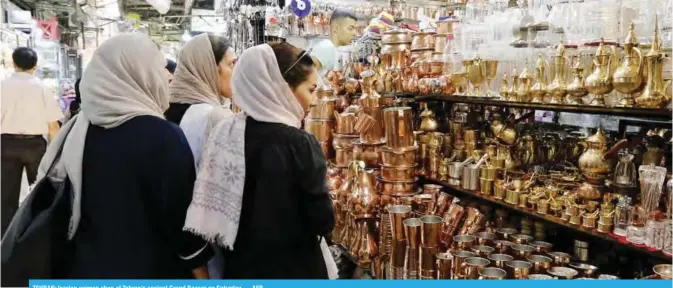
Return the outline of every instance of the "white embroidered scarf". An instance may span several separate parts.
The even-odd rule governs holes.
[[[243,112],[223,120],[212,130],[204,147],[195,185],[193,199],[187,213],[185,229],[199,235],[220,246],[233,249],[239,226],[245,180],[245,140],[246,117],[251,117],[259,121],[284,124],[299,128],[304,114],[303,109],[282,76],[273,50],[269,45],[264,44],[250,48],[243,52],[239,59],[232,78],[233,100]],[[323,239],[321,247],[330,278],[335,280],[337,272],[336,265],[327,246]]]
[[[61,158],[48,176],[60,180],[68,178],[71,182],[74,196],[68,237],[72,239],[78,227],[81,216],[82,174],[83,153],[88,126],[92,124],[106,128],[114,128],[137,116],[150,115],[163,118],[163,112],[169,107],[168,81],[165,71],[166,60],[154,42],[144,34],[123,34],[110,38],[97,48],[83,75],[80,88],[82,96],[82,111],[65,126],[49,146],[40,164],[38,177],[43,177],[56,155],[59,148],[63,146]]]

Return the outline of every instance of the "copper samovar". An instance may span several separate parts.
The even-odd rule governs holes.
[[[564,99],[567,93],[567,72],[568,60],[565,54],[566,54],[565,48],[562,42],[557,46],[556,53],[552,58],[552,61],[554,65],[554,78],[551,83],[547,87],[547,92],[551,95],[551,99],[550,103],[564,103]]]
[[[606,45],[603,38],[600,43],[593,58],[593,62],[595,67],[593,72],[587,77],[585,85],[587,90],[595,97],[591,103],[591,105],[604,106],[605,104],[604,95],[610,93],[613,89],[611,68],[614,54]]]
[[[663,108],[670,101],[669,97],[666,93],[668,87],[671,83],[671,80],[663,80],[663,65],[664,55],[660,50],[661,44],[658,35],[658,22],[655,22],[655,27],[651,49],[644,57],[647,74],[647,81],[641,94],[635,98],[635,102],[638,107],[651,108]]]

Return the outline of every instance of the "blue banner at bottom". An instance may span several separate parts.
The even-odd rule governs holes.
[[[30,288],[304,288],[341,288],[345,287],[352,288],[396,288],[400,287],[423,288],[446,288],[451,286],[463,288],[493,288],[493,280],[383,280],[302,280],[31,280],[29,284]],[[574,288],[633,288],[636,284],[643,288],[672,288],[673,280],[601,280],[593,281],[551,280],[499,280],[498,287],[503,288],[511,287],[522,288],[566,288],[570,285]]]

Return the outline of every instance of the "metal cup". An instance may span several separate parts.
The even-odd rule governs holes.
[[[516,234],[519,232],[515,229],[511,228],[501,228],[496,230],[496,234],[498,237],[498,239],[504,240],[508,240],[510,235]]]
[[[435,247],[439,246],[439,235],[443,221],[442,217],[431,215],[427,215],[420,218],[422,223],[421,230],[422,228],[421,240],[421,244],[426,247]]]
[[[477,244],[482,245],[491,246],[493,245],[493,241],[496,240],[496,235],[492,233],[488,232],[479,232],[474,234],[474,235],[477,239]]]
[[[479,270],[479,278],[477,279],[484,280],[501,280],[505,279],[507,274],[505,270],[499,268],[493,267],[486,267],[488,268],[483,268]]]
[[[495,249],[491,247],[484,245],[477,245],[472,247],[471,251],[477,254],[478,256],[479,257],[486,258],[495,251]]]
[[[476,241],[476,237],[471,235],[458,235],[453,237],[453,243],[454,249],[459,250],[464,250],[469,251],[472,247]]]
[[[452,270],[453,256],[449,253],[435,253],[436,263],[436,267],[437,275],[436,279],[440,280],[443,279],[452,279]]]
[[[528,235],[522,234],[513,234],[515,235],[511,235],[508,240],[509,240],[515,243],[516,244],[527,244],[534,239],[533,237]]]
[[[451,279],[465,279],[465,274],[463,273],[466,259],[477,256],[475,254],[469,251],[459,250],[452,250],[450,253],[453,259],[451,267]]]
[[[413,120],[413,112],[411,107],[392,107],[383,109],[383,118],[387,145],[392,148],[402,148],[409,147],[414,145]]]
[[[495,240],[494,243],[494,249],[495,247],[497,253],[504,254],[509,254],[511,251],[511,247],[516,244],[509,241],[503,240]]]
[[[403,221],[405,238],[406,238],[408,247],[415,249],[417,249],[420,243],[421,233],[421,229],[422,223],[420,219],[416,218],[410,218]]]
[[[568,280],[573,279],[578,275],[577,271],[571,268],[563,267],[552,267],[548,269],[547,273],[556,278]]]
[[[552,258],[554,262],[554,266],[560,267],[567,266],[570,262],[571,257],[569,254],[562,252],[549,252],[547,255],[551,258]]]
[[[530,243],[530,245],[535,247],[536,249],[537,250],[533,253],[535,254],[544,255],[548,253],[552,249],[553,245],[553,244],[548,242],[542,241],[534,241]]]
[[[464,270],[463,274],[467,279],[471,279],[476,280],[479,276],[479,270],[485,268],[490,264],[489,260],[479,257],[470,257],[465,260]]]
[[[440,247],[429,247],[421,246],[420,250],[420,279],[436,279],[436,273],[437,265],[435,259],[435,255],[438,254]]]
[[[533,268],[532,273],[537,274],[542,274],[546,273],[548,269],[552,266],[553,260],[550,258],[545,256],[539,255],[531,255],[528,259],[528,260],[532,265],[533,263]]]
[[[393,240],[405,240],[404,228],[403,221],[411,216],[411,205],[392,205],[387,208],[390,219],[390,221],[392,228],[392,234]]]
[[[527,279],[530,280],[552,280],[555,279],[551,276],[544,274],[530,274]]]
[[[513,255],[516,259],[521,260],[527,260],[532,254],[534,250],[535,252],[535,247],[528,245],[520,244],[516,244],[512,246]]]
[[[506,263],[514,260],[515,259],[511,256],[506,254],[492,254],[488,256],[488,258],[491,262],[492,266],[504,269],[506,267],[505,265]]]
[[[519,280],[526,279],[529,274],[533,264],[525,261],[515,260],[506,263],[506,270],[508,273],[508,279],[515,279]]]

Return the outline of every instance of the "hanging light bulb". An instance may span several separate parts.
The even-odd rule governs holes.
[[[190,40],[191,40],[192,37],[189,31],[187,30],[186,29],[181,38],[182,41],[187,42]]]

